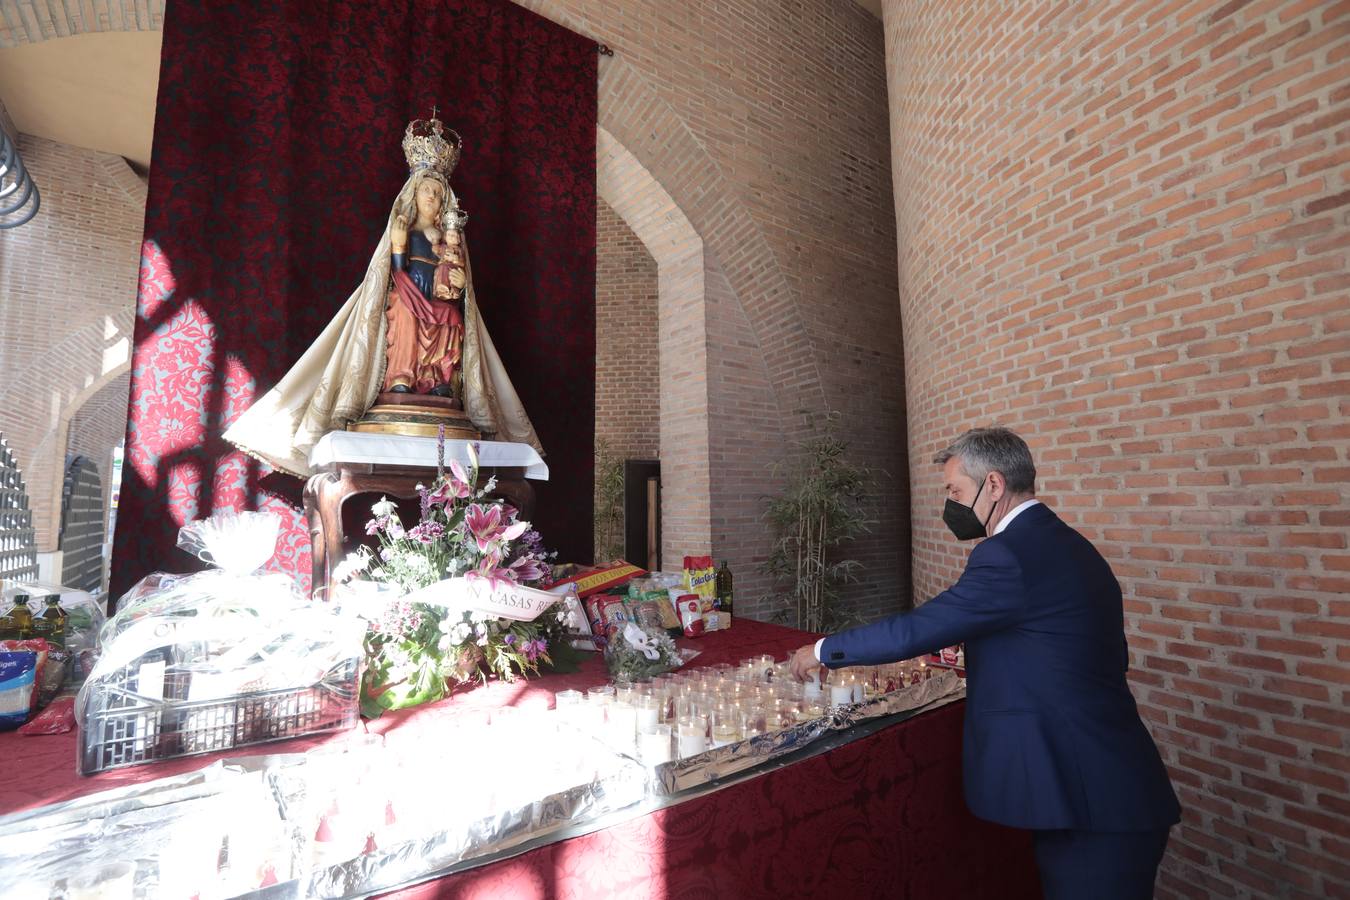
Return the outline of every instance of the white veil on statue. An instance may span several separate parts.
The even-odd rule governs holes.
[[[304,478],[310,474],[308,454],[325,433],[344,429],[364,415],[382,389],[386,368],[386,312],[391,284],[390,233],[394,216],[424,178],[436,178],[445,188],[445,209],[457,208],[458,203],[442,173],[421,168],[413,172],[403,186],[367,270],[364,280],[290,371],[226,430],[223,438],[249,454],[282,471]],[[465,242],[464,340],[461,360],[464,412],[487,439],[526,443],[543,455],[541,444],[479,315]]]

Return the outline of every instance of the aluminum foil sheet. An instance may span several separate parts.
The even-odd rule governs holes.
[[[74,896],[70,880],[85,872],[126,861],[134,862],[134,899],[199,895],[214,898],[248,895],[273,900],[367,896],[483,864],[543,844],[594,831],[754,776],[773,761],[801,749],[815,754],[886,726],[888,717],[954,701],[964,694],[964,683],[950,670],[941,670],[929,680],[859,704],[835,709],[824,717],[651,768],[596,741],[581,754],[594,761],[595,776],[588,781],[528,802],[507,802],[490,817],[456,813],[474,804],[450,801],[458,790],[451,771],[427,786],[448,798],[433,822],[379,835],[380,844],[316,856],[312,820],[304,816],[343,768],[328,756],[326,774],[311,755],[281,754],[222,760],[202,769],[0,818],[0,897],[63,898]],[[466,779],[505,778],[504,774],[475,772]],[[259,888],[258,873],[266,869],[266,887]],[[361,793],[348,783],[344,797]]]
[[[633,760],[617,759],[603,777],[493,816],[462,821],[447,821],[444,829],[341,863],[304,872],[294,885],[294,896],[333,898],[362,896],[426,879],[435,873],[470,867],[473,860],[506,851],[525,843],[553,835],[570,826],[637,804],[646,796],[647,773]]]
[[[833,708],[826,716],[779,731],[753,737],[654,767],[651,789],[655,795],[670,797],[706,784],[720,781],[805,747],[833,733],[844,731],[863,722],[920,708],[946,698],[964,696],[965,684],[953,670],[942,669],[926,681],[857,704]]]
[[[9,898],[59,898],[76,896],[75,879],[104,867],[129,862],[134,868],[125,897],[174,896],[169,882],[188,865],[209,869],[216,896],[230,896],[247,891],[238,871],[217,868],[221,846],[211,838],[211,823],[218,825],[217,841],[224,841],[224,822],[243,818],[251,823],[250,836],[284,838],[284,828],[262,770],[286,757],[254,757],[236,764],[222,760],[196,771],[110,791],[0,818],[0,895]],[[283,844],[277,845],[278,878],[292,879],[289,849]],[[84,896],[118,896],[118,891],[94,889]]]

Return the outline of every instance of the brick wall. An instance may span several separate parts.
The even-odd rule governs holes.
[[[908,511],[902,370],[882,41],[879,21],[856,4],[841,0],[791,0],[768,6],[758,0],[667,2],[660,0],[519,0],[525,7],[614,47],[618,56],[600,61],[599,124],[654,177],[703,242],[702,310],[691,309],[706,335],[686,357],[688,370],[669,373],[692,384],[705,383],[706,413],[681,404],[679,416],[697,415],[708,433],[690,453],[663,454],[663,467],[681,479],[680,501],[707,523],[697,528],[680,521],[680,553],[710,551],[729,560],[737,576],[738,608],[766,616],[778,601],[759,570],[770,544],[759,520],[766,496],[779,488],[769,468],[823,420],[827,409],[838,410],[858,460],[884,471],[870,509],[879,525],[850,552],[866,564],[864,578],[846,593],[855,611],[870,618],[908,604]],[[682,398],[698,393],[680,385]]]
[[[931,596],[957,575],[964,553],[941,526],[938,470],[926,461],[966,427],[999,421],[1022,430],[1039,461],[1041,495],[1105,553],[1124,586],[1133,688],[1175,780],[1185,810],[1160,876],[1159,896],[1350,896],[1350,715],[1345,711],[1350,672],[1350,298],[1350,4],[1343,2],[988,2],[886,0],[885,19],[915,515],[915,596]]]
[[[657,263],[633,229],[602,199],[597,200],[597,219],[595,440],[598,455],[603,448],[609,459],[597,459],[600,466],[629,459],[658,459],[660,455],[660,385]],[[602,474],[597,470],[597,501],[595,523],[595,544],[598,561],[623,555],[624,531],[621,497],[618,520],[610,520],[602,506],[609,501],[599,497]]]
[[[90,396],[73,413],[69,422],[66,453],[86,456],[95,462],[100,473],[106,473],[110,470],[113,448],[125,438],[130,376],[128,371],[114,377]]]
[[[73,415],[128,363],[146,188],[120,157],[21,135],[19,149],[42,194],[42,210],[29,224],[0,233],[0,428],[6,434],[25,474],[40,551],[55,550],[69,424]],[[125,379],[121,407],[105,393],[93,420],[105,454],[120,435],[116,419],[125,420]],[[80,446],[75,451],[93,454],[93,448]],[[102,469],[108,461],[96,457]]]
[[[603,201],[597,202],[596,331],[596,441],[604,441],[619,458],[658,458],[660,389],[658,353],[657,263],[630,227]]]

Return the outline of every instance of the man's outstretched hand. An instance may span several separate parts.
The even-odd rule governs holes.
[[[795,651],[789,661],[791,672],[795,679],[800,682],[806,680],[812,672],[818,672],[821,666],[815,655],[815,646],[813,642],[804,646]]]

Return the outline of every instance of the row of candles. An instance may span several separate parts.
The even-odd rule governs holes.
[[[656,765],[819,718],[830,709],[859,703],[928,679],[933,673],[923,660],[911,660],[880,666],[843,668],[797,683],[786,664],[767,654],[743,660],[739,666],[724,664],[655,676],[649,680],[600,685],[586,691],[566,690],[555,693],[555,706],[559,719],[599,738],[621,752],[634,752],[646,765]]]

